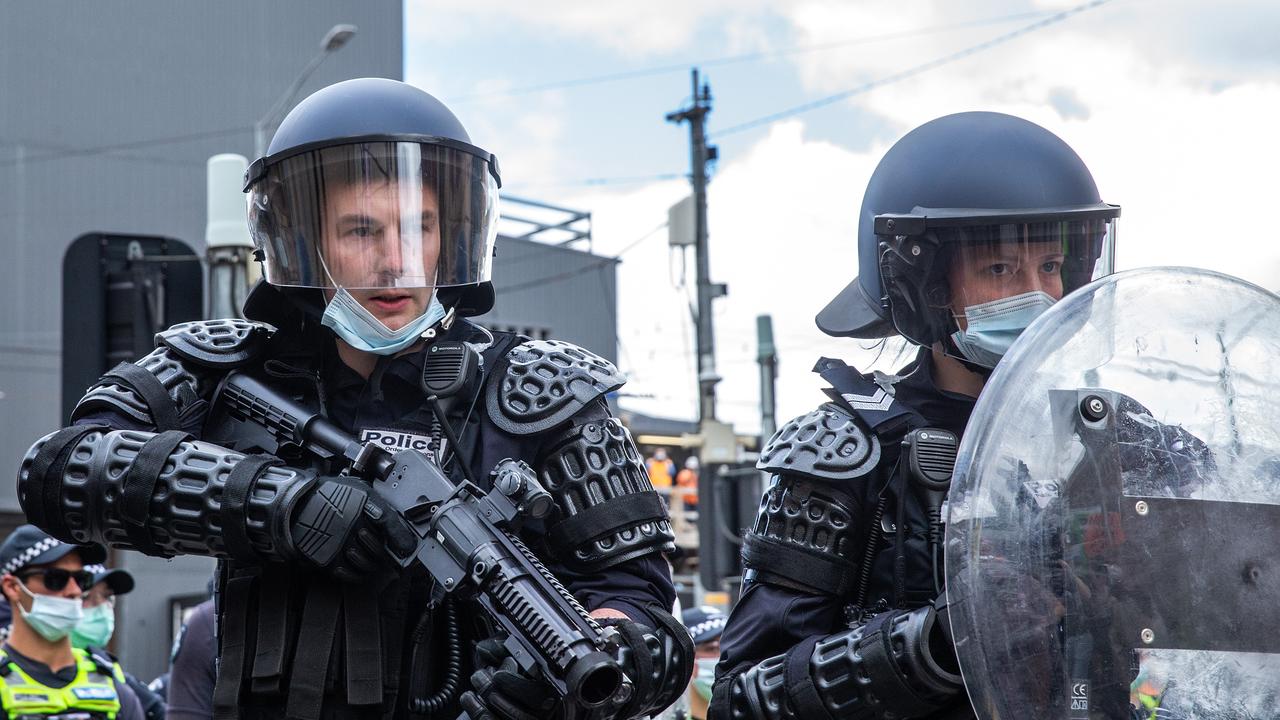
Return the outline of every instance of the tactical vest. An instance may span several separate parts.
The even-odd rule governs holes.
[[[82,649],[73,649],[77,670],[74,681],[61,688],[51,688],[36,681],[0,650],[0,703],[10,720],[37,717],[60,717],[66,715],[88,713],[90,717],[114,720],[121,707],[115,682],[124,683],[123,670],[105,658],[99,658]]]

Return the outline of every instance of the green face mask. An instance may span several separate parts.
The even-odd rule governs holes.
[[[105,647],[111,638],[114,630],[114,608],[112,602],[105,602],[92,608],[85,610],[82,618],[70,634],[72,645],[77,648],[94,647]]]

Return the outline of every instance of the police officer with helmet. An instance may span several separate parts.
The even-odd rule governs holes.
[[[972,717],[948,629],[941,561],[942,510],[956,446],[989,374],[1021,330],[1065,294],[1111,271],[1117,206],[1103,203],[1088,168],[1066,143],[1042,127],[1006,114],[969,112],[939,118],[909,132],[886,153],[868,183],[859,223],[859,276],[816,316],[819,328],[833,337],[884,338],[899,334],[919,348],[914,360],[895,375],[862,373],[838,360],[821,358],[815,369],[829,385],[827,403],[781,428],[762,450],[759,467],[773,476],[744,547],[744,592],[724,632],[710,717],[754,720]]]
[[[693,667],[689,636],[669,614],[676,596],[661,552],[673,546],[669,522],[628,432],[607,408],[604,397],[625,382],[613,365],[577,345],[489,331],[466,318],[487,312],[495,301],[490,277],[500,180],[497,158],[475,146],[456,117],[434,97],[405,83],[360,78],[321,89],[292,110],[246,176],[251,230],[266,277],[245,303],[247,319],[185,323],[158,334],[155,352],[107,373],[76,406],[72,426],[41,439],[30,450],[19,475],[19,497],[29,517],[56,537],[90,539],[155,555],[194,554],[220,557],[218,600],[219,658],[213,717],[367,718],[458,717],[463,703],[475,714],[520,720],[560,715],[557,699],[543,679],[526,674],[462,600],[433,603],[431,577],[418,567],[400,568],[418,541],[401,514],[359,480],[223,411],[216,392],[230,372],[250,373],[366,442],[427,453],[455,483],[473,477],[484,489],[498,461],[512,457],[531,465],[559,512],[522,530],[523,540],[600,624],[617,628],[616,658],[632,685],[597,711],[601,718],[639,717],[669,705],[682,691]]]

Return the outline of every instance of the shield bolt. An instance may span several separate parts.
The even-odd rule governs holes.
[[[1147,502],[1139,500],[1135,505],[1135,509],[1136,513],[1140,516],[1144,516],[1148,515],[1149,511],[1149,507]]]
[[[1085,419],[1091,422],[1097,422],[1105,418],[1107,411],[1107,406],[1105,402],[1101,397],[1094,395],[1090,395],[1083,399],[1081,403],[1080,410]]]
[[[1144,644],[1150,645],[1154,642],[1155,638],[1154,632],[1150,628],[1145,628],[1141,630],[1140,636]]]

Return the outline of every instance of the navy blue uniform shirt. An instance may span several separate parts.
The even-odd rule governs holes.
[[[845,599],[806,593],[765,583],[751,583],[745,587],[721,639],[722,654],[717,669],[717,678],[741,671],[767,658],[782,654],[808,637],[829,635],[843,629]],[[975,399],[941,390],[935,385],[930,350],[922,348],[913,362],[898,372],[900,379],[894,386],[896,400],[916,410],[932,426],[942,428],[961,436],[974,406]],[[879,599],[889,600],[892,584],[893,536],[887,536],[873,569],[868,605]],[[889,495],[888,507],[893,508],[898,496],[893,486],[883,486],[885,472],[854,480],[861,486],[843,488],[848,492],[868,499],[863,503],[866,514],[861,520],[864,528],[870,521],[879,494],[883,492]],[[919,605],[932,595],[931,569],[927,554],[916,553],[908,561],[909,598]],[[924,512],[913,502],[909,502],[908,528],[921,540],[927,528],[922,526]],[[897,454],[886,452],[881,462],[892,466]],[[861,557],[862,550],[858,547],[854,557]]]

